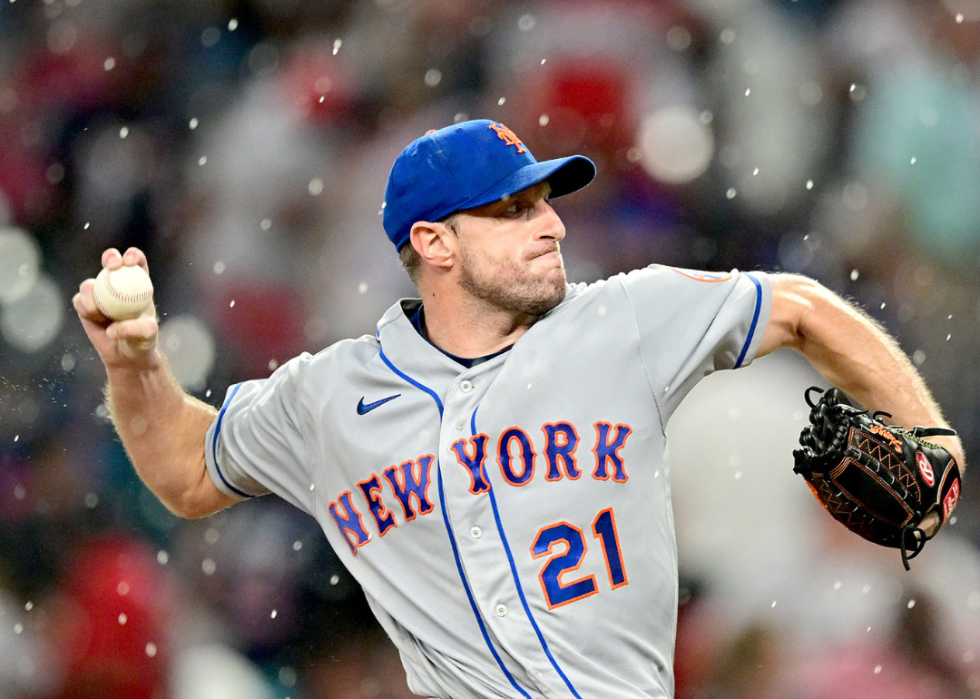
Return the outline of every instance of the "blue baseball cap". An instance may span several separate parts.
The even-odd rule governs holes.
[[[429,132],[412,142],[397,158],[390,172],[385,197],[383,224],[388,237],[399,251],[408,242],[412,226],[419,221],[438,221],[454,213],[498,201],[545,180],[551,185],[551,198],[571,193],[588,185],[595,178],[596,168],[591,159],[578,155],[538,162],[519,138],[504,125],[488,120],[472,120]]]

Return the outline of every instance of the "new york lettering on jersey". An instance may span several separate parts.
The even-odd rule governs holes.
[[[579,444],[578,430],[567,421],[541,425],[540,451],[536,449],[529,434],[520,428],[511,428],[492,440],[482,433],[452,444],[458,466],[467,470],[472,480],[470,494],[479,495],[491,489],[485,472],[489,453],[495,455],[503,481],[512,486],[521,486],[536,477],[552,482],[566,477],[575,480],[582,476],[576,455]],[[372,540],[374,531],[382,537],[397,524],[390,511],[398,505],[406,523],[421,515],[428,515],[435,509],[427,494],[432,481],[433,454],[426,454],[382,470],[385,486],[377,472],[357,483],[359,499],[346,490],[329,503],[328,509],[342,535],[348,543],[352,555]],[[628,475],[622,451],[632,430],[628,425],[596,421],[592,427],[595,438],[589,459],[591,477],[598,480],[628,481]],[[544,472],[536,474],[536,459],[543,459]],[[369,512],[367,519],[361,511]]]

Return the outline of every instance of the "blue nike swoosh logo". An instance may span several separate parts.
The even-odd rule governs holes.
[[[396,394],[391,396],[390,396],[369,404],[364,404],[364,398],[362,397],[357,406],[356,410],[359,415],[364,415],[386,403],[399,397],[402,394]]]

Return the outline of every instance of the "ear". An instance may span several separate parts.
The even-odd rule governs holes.
[[[441,268],[447,271],[452,268],[456,253],[456,237],[448,227],[441,223],[420,221],[413,225],[410,235],[410,243],[425,263],[437,268]]]

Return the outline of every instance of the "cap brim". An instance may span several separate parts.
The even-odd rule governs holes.
[[[596,166],[589,158],[579,155],[565,157],[531,164],[517,170],[496,183],[484,192],[460,206],[459,210],[476,208],[505,198],[539,183],[547,180],[551,187],[550,198],[555,198],[578,191],[592,182],[596,175]]]

